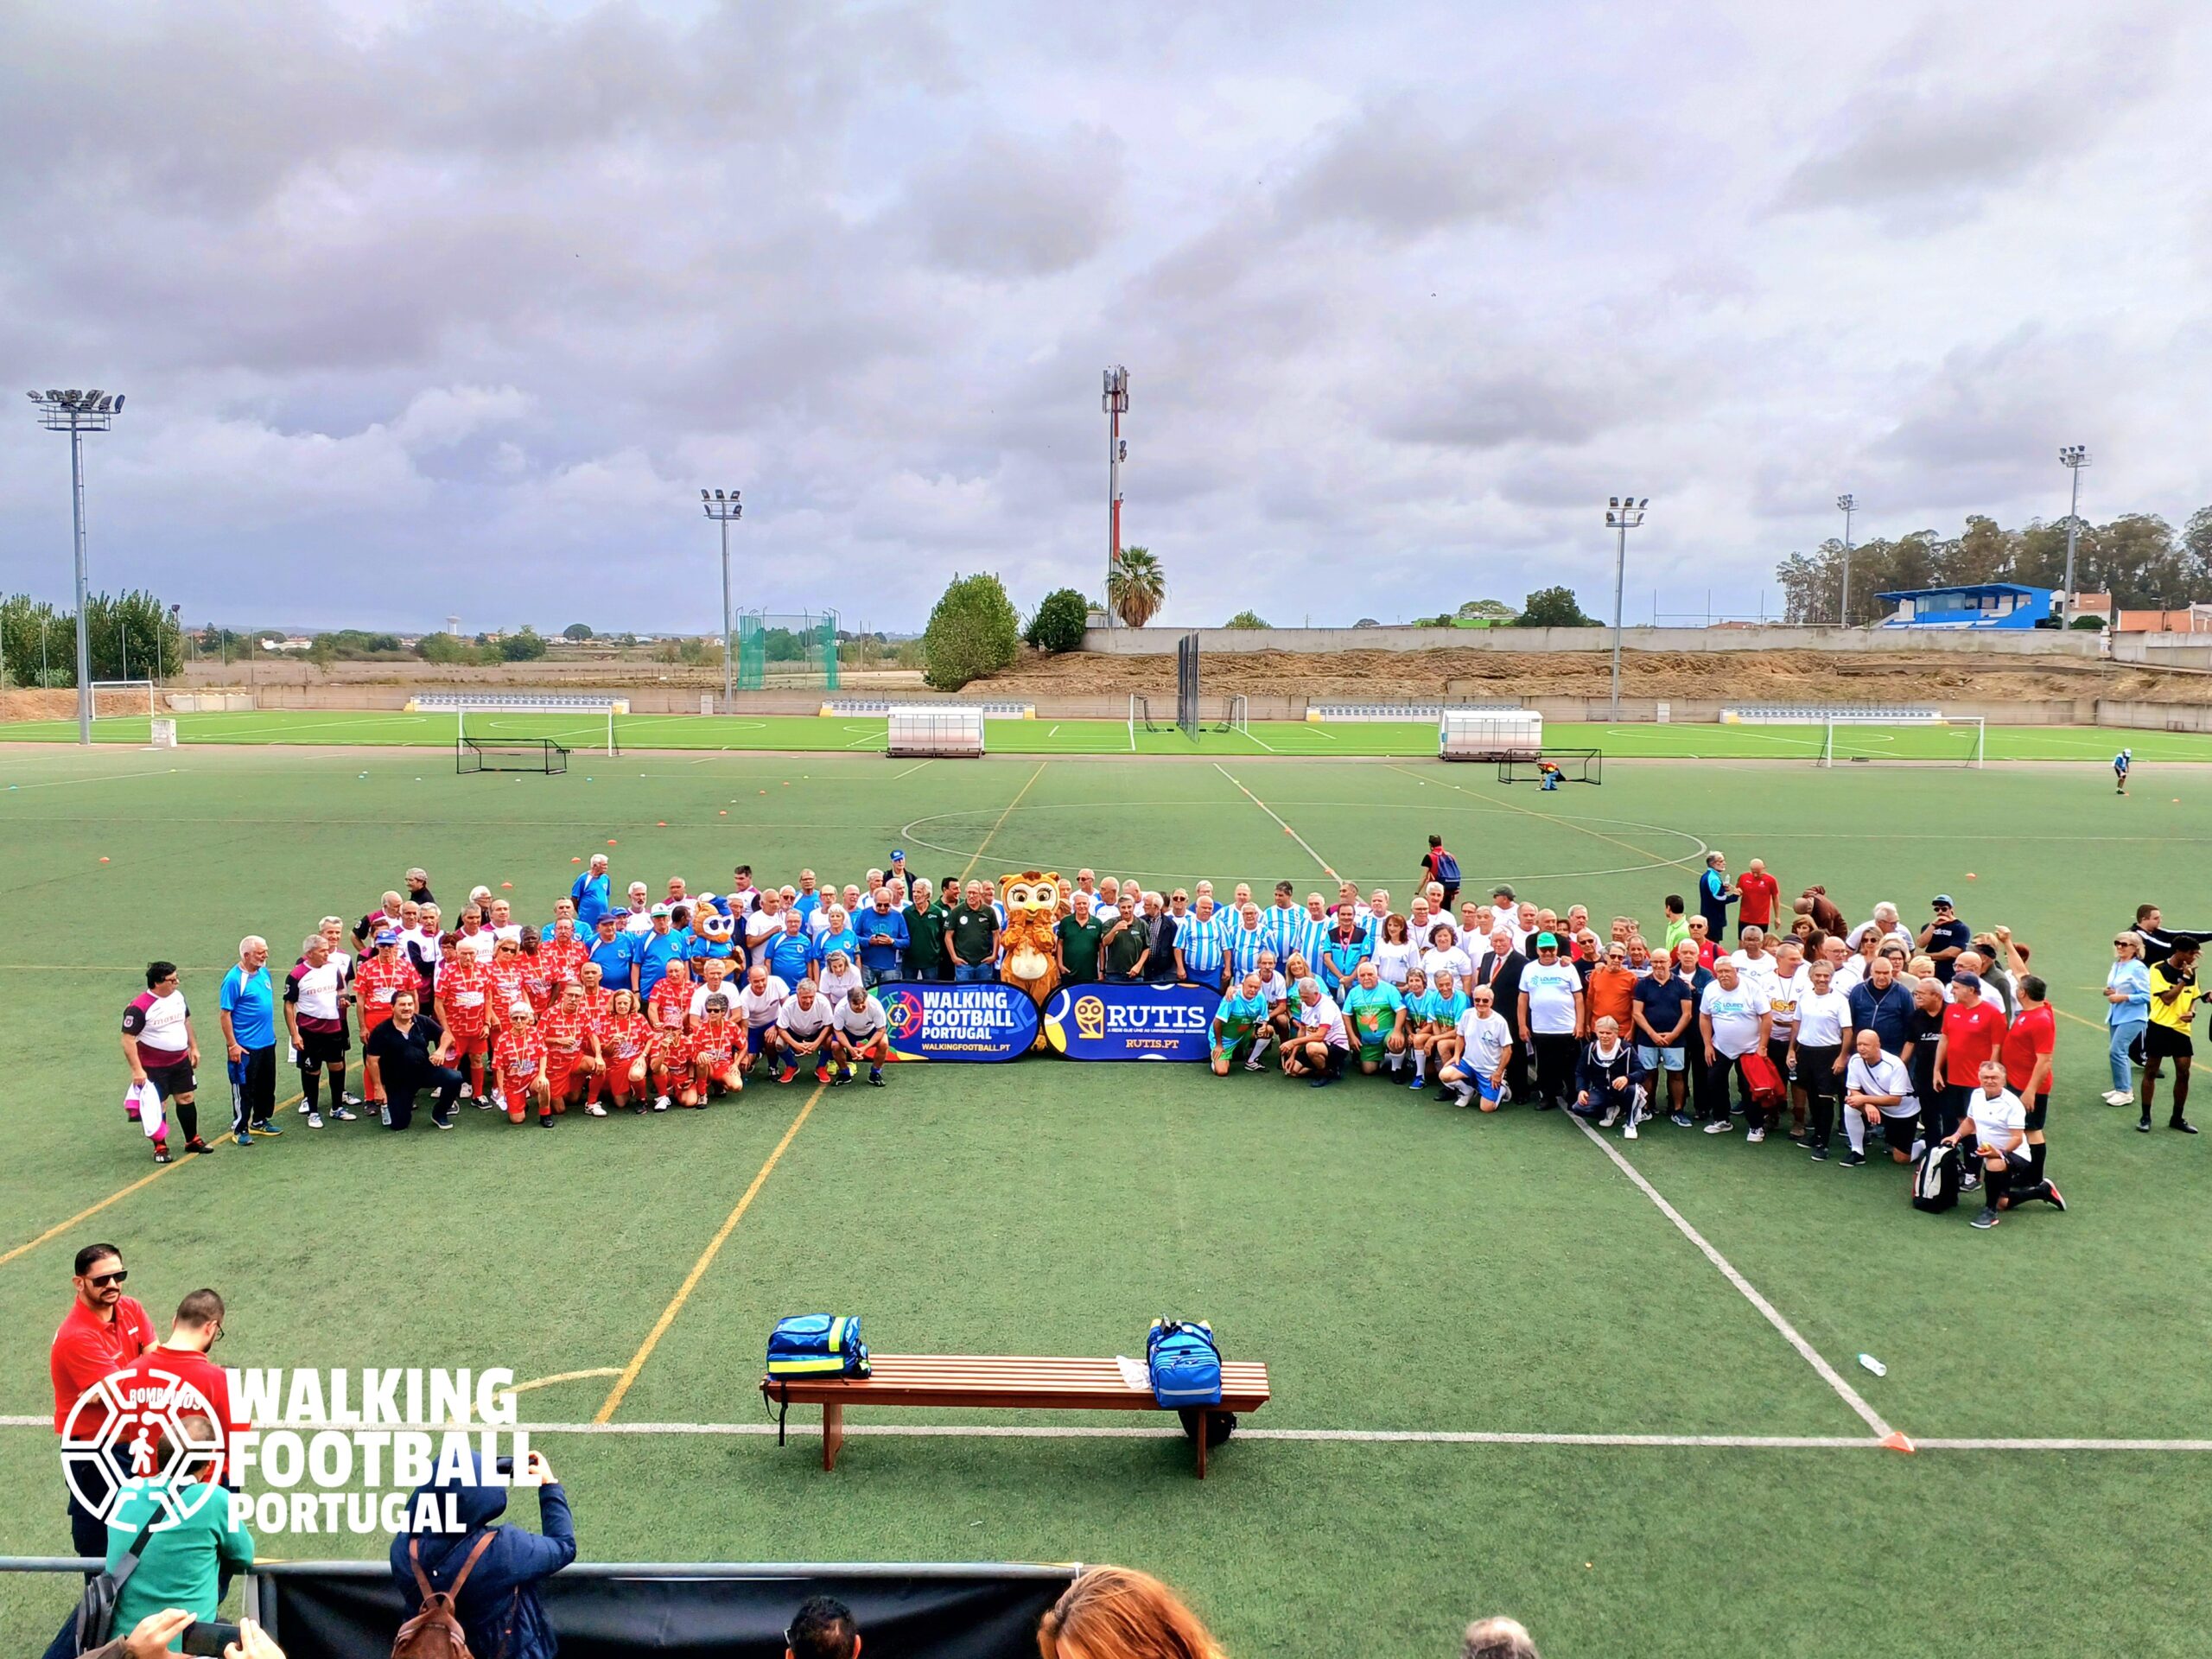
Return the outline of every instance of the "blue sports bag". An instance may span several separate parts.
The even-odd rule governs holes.
[[[1209,1325],[1162,1318],[1154,1323],[1147,1338],[1148,1375],[1157,1404],[1166,1409],[1217,1406],[1223,1398],[1220,1354]]]
[[[871,1374],[868,1351],[862,1339],[860,1317],[816,1314],[783,1318],[772,1328],[767,1344],[766,1371],[771,1377],[866,1376]]]

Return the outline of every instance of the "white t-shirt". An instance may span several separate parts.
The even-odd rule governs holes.
[[[1834,989],[1847,995],[1866,978],[1869,969],[1866,959],[1853,955],[1835,969],[1832,983]]]
[[[814,997],[810,1007],[803,1007],[795,994],[785,1001],[779,1011],[776,1022],[779,1029],[803,1039],[810,1038],[826,1027],[831,1021],[833,1012],[830,1001],[818,994]]]
[[[774,1023],[784,1001],[790,995],[789,988],[781,978],[771,974],[758,994],[753,990],[749,979],[739,995],[737,1004],[749,1027],[757,1027]]]
[[[1433,982],[1440,971],[1449,970],[1457,982],[1465,982],[1471,976],[1472,964],[1465,950],[1455,947],[1448,950],[1432,947],[1422,952],[1421,964],[1425,972]]]
[[[1300,1026],[1305,1028],[1325,1027],[1327,1045],[1340,1049],[1348,1049],[1348,1035],[1341,1009],[1334,1000],[1323,993],[1313,1004],[1308,1005],[1300,1000],[1295,1017]]]
[[[304,1017],[328,1020],[340,1018],[340,994],[344,985],[345,971],[334,956],[320,969],[299,969],[294,981],[297,1014]]]
[[[756,888],[748,888],[741,891],[734,890],[720,896],[734,914],[741,917],[749,916],[758,905],[760,891]]]
[[[833,971],[826,961],[820,965],[817,975],[817,986],[822,995],[830,998],[842,1005],[849,990],[862,983],[861,973],[849,960],[845,969],[841,973]]]
[[[2015,1150],[2024,1144],[2026,1110],[2020,1098],[2008,1089],[1992,1098],[1977,1086],[1969,1097],[1965,1116],[1974,1123],[1978,1144],[1988,1144],[2007,1150]]]
[[[1851,1058],[1847,1072],[1847,1090],[1874,1095],[1899,1096],[1898,1104],[1879,1108],[1884,1116],[1906,1117],[1916,1115],[1919,1109],[1910,1070],[1898,1058],[1885,1052],[1872,1068],[1855,1052]]]
[[[499,938],[491,929],[480,927],[474,933],[462,932],[456,942],[457,952],[472,957],[478,961],[488,963],[494,954]]]
[[[1496,1074],[1512,1035],[1505,1019],[1494,1012],[1485,1015],[1471,1007],[1457,1022],[1456,1029],[1465,1046],[1460,1065],[1487,1078]]]
[[[1272,1008],[1276,1004],[1287,1001],[1290,995],[1290,988],[1287,978],[1279,972],[1261,981],[1259,995]]]
[[[190,1043],[186,1032],[189,1013],[187,1001],[181,990],[153,998],[143,1012],[143,1027],[135,1035],[135,1041],[145,1048],[182,1055],[189,1052]]]
[[[1583,987],[1578,971],[1566,961],[1556,961],[1548,966],[1540,962],[1529,963],[1522,971],[1519,989],[1528,1001],[1529,1030],[1535,1034],[1573,1034],[1575,1026],[1574,998]]]
[[[1758,1044],[1759,1016],[1770,1012],[1770,1000],[1762,986],[1740,979],[1733,991],[1724,989],[1717,981],[1706,988],[1700,1001],[1700,1015],[1712,1020],[1713,1048],[1723,1057],[1736,1058],[1752,1051]]]
[[[1832,989],[1824,995],[1809,991],[1800,999],[1797,1009],[1798,1022],[1796,1039],[1799,1046],[1821,1048],[1840,1046],[1843,1041],[1843,1032],[1852,1027],[1848,997]]]
[[[756,948],[773,935],[784,931],[783,913],[780,910],[772,913],[756,908],[748,913],[745,921],[745,939],[749,950]]]
[[[849,1039],[865,1039],[883,1031],[887,1024],[886,1014],[880,1000],[869,995],[860,1009],[854,1008],[848,997],[839,997],[832,1020],[837,1031]]]
[[[499,927],[482,930],[490,933],[499,941],[520,943],[523,925],[512,923]]]
[[[714,989],[712,994],[723,997],[728,1009],[734,1014],[741,1006],[740,982],[726,976],[721,986]],[[703,1016],[709,988],[703,982],[694,987],[690,1006],[690,1014],[695,1020]]]
[[[652,931],[652,919],[647,911],[637,909],[624,921],[622,931],[632,934],[645,934]]]
[[[1804,1000],[1812,994],[1809,972],[1802,966],[1785,980],[1770,963],[1768,971],[1745,973],[1739,968],[1739,982],[1758,985],[1766,995],[1773,1018],[1771,1036],[1779,1039],[1786,1039],[1796,1027]]]
[[[1409,942],[1382,942],[1375,946],[1373,956],[1381,982],[1402,988],[1410,969],[1419,959],[1419,947]]]

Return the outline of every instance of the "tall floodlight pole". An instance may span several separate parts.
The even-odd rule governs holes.
[[[1109,628],[1114,625],[1114,613],[1110,583],[1120,565],[1121,548],[1120,520],[1122,496],[1119,480],[1119,468],[1127,454],[1119,429],[1120,416],[1128,409],[1128,372],[1124,366],[1114,365],[1103,370],[1102,407],[1109,417],[1109,556],[1104,607]]]
[[[76,620],[77,690],[80,746],[91,745],[92,698],[89,655],[87,572],[82,451],[83,435],[110,430],[112,420],[124,406],[124,395],[92,391],[50,390],[27,393],[38,410],[41,424],[48,429],[68,433],[71,443]]]
[[[2072,477],[2067,535],[2065,570],[2062,605],[2061,628],[2070,628],[2075,619],[2075,558],[2078,530],[2079,471],[2091,462],[2086,447],[2077,444],[2063,448],[2060,452],[2061,463],[2069,468]]]
[[[1620,718],[1621,658],[1626,535],[1629,530],[1642,524],[1649,500],[1625,495],[1609,499],[1606,524],[1617,531],[1617,559],[1611,679],[1611,718],[1617,722]]]
[[[721,573],[721,632],[725,661],[725,683],[723,713],[728,713],[734,688],[734,664],[730,638],[731,596],[728,534],[730,523],[741,518],[741,491],[707,490],[702,488],[701,493],[706,516],[720,524]]]
[[[1848,626],[1848,602],[1850,588],[1850,573],[1853,548],[1852,522],[1855,509],[1855,495],[1847,493],[1836,497],[1836,506],[1845,516],[1843,571],[1839,605],[1839,626]]]

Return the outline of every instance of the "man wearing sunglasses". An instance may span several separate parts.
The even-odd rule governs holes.
[[[74,1303],[57,1330],[49,1351],[49,1368],[54,1398],[54,1426],[57,1435],[71,1429],[70,1416],[81,1395],[107,1376],[130,1364],[156,1343],[155,1330],[143,1306],[123,1290],[128,1274],[117,1246],[103,1243],[87,1245],[77,1252],[73,1269]],[[105,1522],[86,1508],[72,1488],[67,1503],[76,1555],[105,1559],[108,1548]],[[107,1419],[105,1408],[93,1404],[79,1415],[73,1430],[80,1440],[96,1434]]]

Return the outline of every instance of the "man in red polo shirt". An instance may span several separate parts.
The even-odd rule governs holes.
[[[1942,1087],[1941,1138],[1953,1133],[1969,1113],[1970,1096],[1980,1085],[1980,1068],[1985,1061],[1998,1058],[2007,1025],[1999,1005],[1984,996],[1980,974],[1962,969],[1955,975],[1949,988],[1952,998],[1944,1009],[1936,1053],[1936,1079]],[[1961,1190],[1979,1188],[1979,1174],[1969,1165]]]
[[[222,1484],[231,1438],[251,1426],[234,1414],[226,1372],[211,1361],[212,1349],[222,1338],[225,1307],[220,1295],[211,1288],[202,1288],[188,1294],[179,1304],[168,1338],[115,1374],[110,1381],[121,1402],[119,1412],[134,1420],[140,1414],[167,1409],[200,1411],[222,1427],[227,1453],[210,1479]],[[129,1445],[129,1436],[118,1444]]]
[[[155,1329],[143,1305],[122,1291],[127,1274],[118,1248],[105,1243],[88,1245],[79,1251],[74,1262],[75,1301],[57,1331],[50,1350],[49,1366],[54,1396],[54,1430],[59,1435],[69,1427],[69,1416],[82,1395],[109,1375],[130,1364],[156,1343]],[[93,1514],[71,1490],[67,1507],[75,1552],[81,1557],[105,1558],[107,1546],[105,1522]],[[107,1418],[104,1408],[92,1407],[79,1417],[75,1428],[80,1440],[96,1432]]]
[[[1773,929],[1780,885],[1759,859],[1751,859],[1737,884],[1741,900],[1738,917],[1739,927],[1756,925],[1766,931]]]
[[[2049,1099],[2055,1084],[2056,1013],[2047,1001],[2047,984],[2038,975],[2016,971],[2015,985],[2019,1007],[2000,1047],[2008,1088],[2019,1096],[2025,1111],[2025,1149],[2033,1181],[2043,1179],[2046,1156],[2044,1126]],[[2015,964],[2024,963],[2023,955],[2016,949],[2012,953]],[[2009,933],[2000,936],[2009,946]]]

